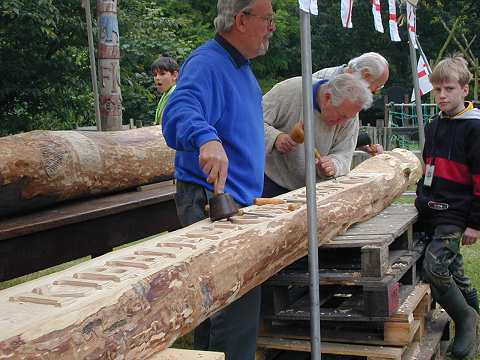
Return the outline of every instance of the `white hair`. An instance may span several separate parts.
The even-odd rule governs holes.
[[[214,24],[216,32],[229,32],[231,29],[235,21],[235,16],[239,13],[243,11],[248,11],[254,5],[257,0],[218,0],[217,5],[217,10],[218,14],[214,20]]]
[[[373,52],[368,52],[350,60],[348,66],[352,69],[352,73],[362,77],[364,76],[364,73],[369,73],[373,80],[379,79],[385,72],[388,68],[389,65],[387,60],[381,55],[377,53]]]
[[[332,104],[335,106],[339,106],[343,101],[348,100],[355,104],[359,105],[363,110],[367,109],[372,105],[373,99],[373,95],[369,89],[369,85],[365,80],[357,78],[357,77],[351,74],[345,73],[337,76],[326,84],[327,86],[320,92],[328,92],[332,94]]]

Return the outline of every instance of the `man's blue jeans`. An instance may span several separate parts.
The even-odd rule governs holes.
[[[255,288],[225,308],[219,311],[199,325],[194,332],[194,348],[198,350],[208,350],[224,352],[227,360],[254,360],[260,317],[261,292],[260,286]],[[177,181],[175,199],[178,217],[183,228],[206,218],[205,207],[209,198],[213,196],[212,192],[196,184]]]

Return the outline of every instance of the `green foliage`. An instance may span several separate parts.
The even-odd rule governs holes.
[[[298,75],[301,71],[300,45],[299,28],[298,0],[274,0],[272,3],[275,13],[275,20],[276,30],[270,42],[269,50],[266,56],[258,58],[253,61],[253,69],[259,79],[277,80],[276,82],[284,78],[291,76]]]
[[[32,130],[39,127],[60,129],[70,127],[69,120],[82,122],[87,115],[84,110],[89,101],[84,95],[89,86],[88,67],[85,32],[81,25],[81,9],[77,0],[43,0],[34,2],[25,0],[8,0],[2,2],[0,6],[0,62],[2,69],[0,80],[0,102],[1,124],[0,133],[13,133]]]
[[[203,15],[199,12],[206,10],[201,8],[196,11],[188,1],[158,0],[131,0],[120,4],[118,17],[119,21],[121,54],[121,76],[123,105],[124,109],[123,118],[125,124],[130,119],[141,120],[146,124],[152,124],[154,119],[156,106],[159,99],[155,89],[152,76],[150,72],[150,65],[159,55],[169,55],[181,63],[191,51],[211,36],[211,31],[206,23],[202,23]]]

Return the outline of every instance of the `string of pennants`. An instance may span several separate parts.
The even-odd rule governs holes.
[[[401,41],[398,30],[396,6],[396,0],[388,0],[389,22],[389,32],[391,41],[397,42]],[[343,28],[352,28],[353,26],[352,17],[354,0],[341,0],[341,7],[340,12]],[[417,50],[416,35],[416,16],[415,7],[408,2],[406,2],[407,10],[408,32],[410,40]],[[370,0],[372,4],[372,11],[375,30],[384,34],[384,29],[381,16],[381,4],[380,0]],[[301,9],[314,15],[318,15],[318,9],[317,0],[299,0],[299,5]]]
[[[431,70],[421,48],[420,49],[421,55],[419,58],[417,66],[417,74],[419,81],[420,92],[421,96],[431,91],[433,87],[430,82],[429,77]],[[409,1],[406,1],[407,24],[409,40],[413,45],[415,49],[419,48],[416,32],[416,10],[415,6],[411,5]],[[396,7],[396,0],[388,0],[389,20],[389,33],[392,42],[401,42],[398,29]],[[341,0],[341,7],[340,12],[343,28],[353,28],[352,20],[353,0]],[[384,34],[384,29],[381,16],[381,5],[380,0],[371,0],[374,23],[375,30]],[[314,15],[318,15],[318,9],[317,0],[299,0],[299,5],[301,10],[308,12]],[[412,102],[414,99],[414,94],[412,94]]]

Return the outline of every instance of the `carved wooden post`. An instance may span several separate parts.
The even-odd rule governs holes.
[[[101,127],[103,131],[120,130],[122,127],[122,101],[120,83],[120,62],[119,35],[117,15],[117,0],[97,0],[97,14],[99,34],[98,54],[100,86],[100,97]]]

